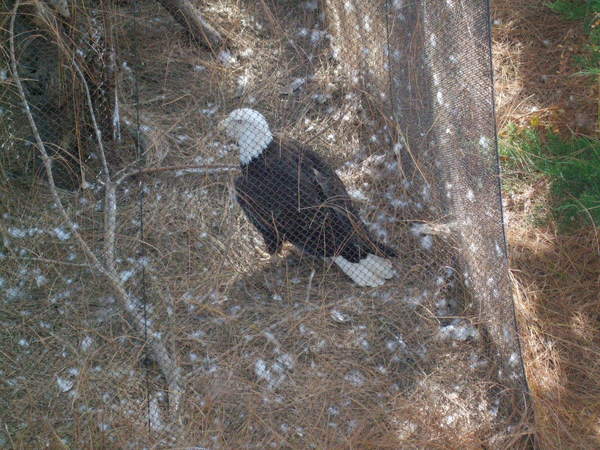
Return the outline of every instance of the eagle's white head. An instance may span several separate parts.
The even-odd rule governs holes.
[[[267,122],[264,116],[257,111],[247,108],[233,110],[218,126],[224,130],[227,136],[237,141],[240,151],[240,161],[242,165],[247,164],[254,158],[260,155],[265,148],[270,144],[273,138]]]

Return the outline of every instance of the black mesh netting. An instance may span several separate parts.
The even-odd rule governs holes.
[[[4,1],[3,5],[0,110],[2,209],[0,286],[2,335],[2,443],[20,448],[52,446],[116,448],[489,448],[526,447],[530,418],[507,267],[496,146],[488,2],[395,0],[247,1]]]

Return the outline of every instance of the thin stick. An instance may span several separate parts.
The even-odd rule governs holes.
[[[67,265],[69,266],[89,268],[89,264],[75,263],[63,261],[51,259],[39,257],[28,257],[12,256],[11,259],[17,259],[25,261],[42,262],[42,263],[53,264]]]
[[[108,179],[107,180],[105,190],[105,209],[104,213],[105,237],[105,244],[104,248],[106,264],[110,272],[116,272],[114,261],[116,234],[116,217],[117,213],[116,190],[117,186]]]
[[[84,90],[86,94],[86,98],[88,105],[89,111],[93,126],[96,138],[99,148],[100,157],[105,177],[107,181],[110,181],[110,176],[107,161],[105,155],[102,137],[101,132],[98,126],[95,115],[91,95],[89,89],[88,84],[83,74],[75,60],[73,57],[72,63],[81,80]]]
[[[305,302],[308,303],[310,298],[311,290],[312,286],[312,282],[315,275],[315,270],[313,269],[312,268],[309,278],[306,293]]]
[[[120,185],[126,178],[137,175],[160,172],[184,170],[205,170],[201,172],[191,172],[189,173],[213,174],[239,171],[239,166],[212,164],[206,164],[202,165],[186,165],[168,166],[138,169],[135,169],[122,175],[114,184]]]
[[[104,247],[105,259],[107,267],[110,272],[115,272],[114,260],[116,233],[116,186],[111,179],[103,143],[102,134],[98,126],[89,87],[86,78],[73,57],[72,63],[79,76],[85,92],[89,111],[97,143],[104,174],[105,188],[106,186],[105,197],[104,221],[105,229],[105,238]]]

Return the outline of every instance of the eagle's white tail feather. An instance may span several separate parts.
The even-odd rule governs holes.
[[[334,262],[338,265],[343,272],[351,278],[354,282],[360,286],[377,287],[383,285],[384,280],[371,272],[368,268],[364,266],[364,260],[360,261],[357,263],[352,263],[343,257],[339,256],[333,258]]]
[[[384,279],[388,279],[392,278],[395,274],[392,263],[388,260],[384,258],[373,254],[370,254],[360,262],[366,267],[373,273],[379,277]]]
[[[333,260],[345,274],[349,276],[354,282],[360,286],[377,287],[383,285],[386,279],[390,278],[395,274],[391,262],[378,256],[371,254],[357,263],[352,263],[345,258],[340,256],[332,258]]]

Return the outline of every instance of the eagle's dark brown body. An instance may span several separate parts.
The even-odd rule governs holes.
[[[249,219],[261,233],[270,254],[278,252],[285,241],[289,241],[302,250],[314,256],[327,257],[341,256],[354,264],[372,254],[387,257],[396,257],[395,251],[372,238],[356,212],[342,182],[335,172],[314,152],[292,141],[284,141],[274,138],[268,146],[248,163],[241,166],[242,171],[235,183],[238,201]]]

